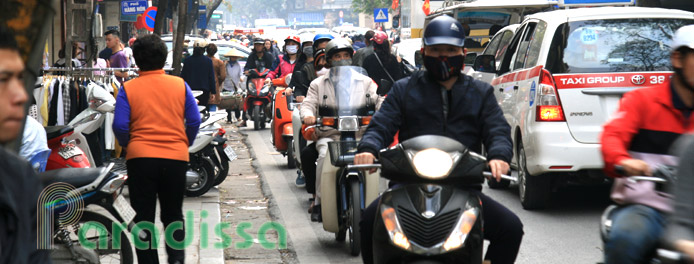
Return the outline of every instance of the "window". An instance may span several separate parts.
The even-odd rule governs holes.
[[[501,34],[497,34],[490,42],[490,43],[486,48],[483,53],[483,55],[495,55],[500,42],[501,42],[503,35],[504,35],[503,32]]]
[[[516,52],[513,66],[511,70],[515,70],[523,68],[525,62],[527,58],[529,46],[534,34],[534,30],[536,27],[537,23],[528,23],[526,28],[522,33],[522,39],[519,45],[517,52]]]
[[[501,57],[497,57],[500,62],[499,71],[499,76],[509,71],[510,69],[511,62],[514,61],[515,56],[516,52],[514,52],[517,48],[521,38],[523,32],[527,27],[527,25],[523,25],[522,27],[517,30],[517,34],[515,34],[506,51],[503,51],[503,55]]]
[[[526,60],[524,67],[525,68],[536,66],[538,59],[540,55],[540,52],[544,38],[545,33],[547,28],[547,24],[543,21],[540,21],[537,25],[531,41]]]

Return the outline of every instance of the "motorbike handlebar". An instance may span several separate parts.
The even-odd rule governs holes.
[[[381,168],[381,164],[364,164],[356,165],[350,164],[352,165],[347,165],[347,169],[349,170],[354,169],[379,169]]]
[[[662,262],[663,263],[670,263],[674,264],[681,263],[692,263],[692,259],[687,255],[677,251],[675,251],[664,249],[657,249],[657,253],[658,257]]]
[[[511,181],[517,181],[518,179],[509,175],[503,174],[501,174],[501,179],[503,179]],[[490,172],[484,172],[483,175],[488,178],[493,177],[493,174]]]

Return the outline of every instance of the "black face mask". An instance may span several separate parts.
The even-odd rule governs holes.
[[[460,55],[452,56],[443,56],[437,57],[427,56],[423,56],[423,62],[430,76],[434,79],[438,81],[445,81],[450,79],[460,73],[464,65],[464,55]]]

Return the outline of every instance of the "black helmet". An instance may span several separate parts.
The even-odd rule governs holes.
[[[261,38],[255,38],[253,42],[254,46],[256,44],[264,44],[265,42],[265,40]]]
[[[425,46],[432,45],[444,44],[462,47],[464,46],[465,37],[465,32],[463,26],[455,19],[446,15],[442,15],[435,18],[425,27],[423,38],[423,42]]]
[[[354,50],[352,46],[347,39],[342,38],[338,38],[332,40],[327,44],[325,49],[326,53],[326,59],[329,60],[332,56],[340,51],[347,51],[351,56],[354,52]]]

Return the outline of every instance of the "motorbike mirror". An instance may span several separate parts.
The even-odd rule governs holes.
[[[476,57],[473,65],[473,69],[478,72],[495,73],[496,73],[496,67],[495,57],[492,55],[480,55]]]
[[[377,94],[381,96],[383,96],[387,94],[391,88],[393,84],[391,81],[385,79],[381,79],[377,89]]]

